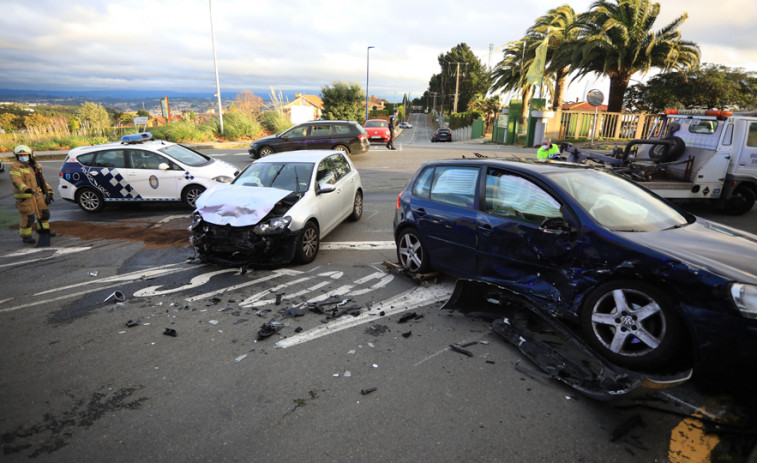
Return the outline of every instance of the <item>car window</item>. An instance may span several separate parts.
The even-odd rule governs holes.
[[[334,125],[334,130],[337,135],[343,135],[350,134],[351,132],[350,127],[345,125]]]
[[[552,175],[553,180],[569,194],[600,224],[614,231],[659,231],[688,224],[687,218],[671,207],[663,200],[657,198],[633,183],[611,174],[594,170],[576,170]]]
[[[282,136],[286,138],[299,138],[307,136],[308,128],[310,126],[304,125],[300,126],[296,126],[283,133]]]
[[[385,128],[388,127],[388,123],[386,121],[380,120],[375,120],[371,121],[367,121],[365,124],[365,127],[381,127]]]
[[[128,152],[132,168],[139,169],[150,169],[154,170],[159,169],[160,163],[165,163],[170,165],[168,160],[159,154],[153,152],[141,150],[129,150]]]
[[[329,157],[332,163],[332,165],[337,175],[337,179],[343,178],[349,174],[351,170],[349,163],[345,159],[343,154],[337,154]]]
[[[209,158],[188,148],[181,145],[175,144],[160,149],[159,151],[189,166],[195,166],[193,167],[204,165],[210,162]]]
[[[478,181],[479,168],[474,167],[452,166],[442,166],[435,169],[433,180],[430,193],[430,199],[436,201],[459,206],[474,207],[476,189]]]
[[[757,123],[751,123],[749,127],[749,129],[747,141],[747,146],[752,147],[757,147]]]
[[[237,185],[252,187],[273,187],[303,193],[308,189],[314,165],[313,163],[276,163],[273,162],[269,163],[254,163],[236,178],[233,183]]]
[[[91,166],[93,165],[95,153],[85,153],[87,154],[83,154],[76,157],[76,161],[77,161],[81,164],[87,166]]]
[[[330,184],[335,184],[337,180],[337,177],[329,157],[320,162],[318,166],[317,171],[316,179],[318,186],[322,186]]]
[[[561,204],[541,188],[525,178],[510,174],[498,169],[491,168],[487,170],[486,187],[485,212],[502,217],[513,217],[537,225],[542,223],[546,218],[562,217]]]
[[[430,192],[431,188],[431,183],[433,178],[434,168],[430,167],[425,169],[418,177],[413,187],[412,194],[415,196],[427,199],[429,199]]]
[[[96,153],[94,161],[92,165],[93,167],[114,168],[125,168],[125,163],[122,150],[108,150],[106,151],[101,151]]]
[[[311,137],[329,137],[331,130],[331,125],[324,125],[321,124],[312,126],[311,131]]]

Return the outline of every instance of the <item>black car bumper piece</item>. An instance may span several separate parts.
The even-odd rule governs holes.
[[[203,221],[193,228],[192,243],[198,255],[203,262],[224,266],[271,265],[290,263],[294,258],[298,234],[287,230],[281,233],[269,235],[260,235],[254,232],[254,226],[244,227],[221,226],[208,223]]]

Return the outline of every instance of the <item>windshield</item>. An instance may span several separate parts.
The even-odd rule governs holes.
[[[260,163],[254,163],[234,180],[234,184],[253,187],[271,187],[288,190],[298,193],[303,193],[307,191],[309,187],[314,165],[313,163],[258,162]]]
[[[387,128],[388,126],[387,122],[382,120],[370,120],[365,122],[365,127],[380,127]]]
[[[549,175],[555,182],[579,202],[582,207],[601,225],[613,231],[658,231],[682,226],[688,223],[687,218],[664,202],[631,182],[611,174],[595,170],[577,170]]]
[[[200,166],[209,163],[211,159],[197,152],[183,146],[176,144],[178,145],[170,145],[164,148],[161,148],[159,151],[188,166]]]

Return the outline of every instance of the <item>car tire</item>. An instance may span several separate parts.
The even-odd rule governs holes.
[[[345,154],[349,155],[350,153],[349,149],[346,146],[342,145],[336,145],[333,149],[337,151],[340,151],[344,153]]]
[[[104,198],[100,192],[93,188],[84,187],[78,190],[75,197],[76,201],[80,208],[89,213],[95,213],[101,211],[105,205]]]
[[[650,284],[629,280],[620,280],[602,284],[587,297],[580,310],[580,321],[582,330],[589,344],[610,361],[627,368],[651,370],[673,366],[676,361],[680,361],[678,354],[682,345],[683,327],[682,322],[674,311],[672,303],[666,295]]]
[[[205,190],[204,186],[198,185],[189,185],[183,190],[182,195],[182,201],[189,207],[193,209],[197,206],[195,206],[196,201],[199,197]]]
[[[355,195],[353,203],[353,210],[350,216],[349,215],[349,220],[355,222],[359,221],[362,216],[363,210],[363,196],[362,192],[358,190]]]
[[[422,244],[416,230],[412,228],[407,228],[401,232],[396,243],[397,249],[397,256],[400,264],[405,271],[411,274],[422,274],[427,273],[430,269],[430,260],[428,254]]]
[[[310,221],[305,226],[301,232],[299,233],[296,241],[295,260],[296,264],[307,264],[311,262],[316,258],[319,248],[320,242],[319,227],[314,221]]]
[[[722,208],[723,212],[729,215],[741,215],[751,211],[755,203],[755,192],[746,185],[742,184],[736,187],[729,198],[725,202]]]
[[[265,157],[275,153],[275,150],[271,147],[267,146],[263,146],[258,152],[259,154],[259,158]]]
[[[662,141],[669,141],[673,143],[670,145],[653,145],[649,152],[649,156],[651,159],[661,163],[671,162],[677,159],[685,150],[685,143],[683,139],[676,136],[663,139]]]

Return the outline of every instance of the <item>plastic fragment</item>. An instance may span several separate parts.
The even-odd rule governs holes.
[[[283,298],[284,293],[278,293],[277,295],[276,293],[276,298],[275,305],[280,305],[282,301],[282,296]]]
[[[404,323],[411,320],[418,318],[418,315],[414,312],[410,312],[410,313],[403,315],[398,321],[398,323]]]
[[[235,363],[239,363],[242,360],[246,358],[248,354],[244,354],[242,355],[241,355],[236,358],[235,359]]]
[[[212,325],[217,325],[219,323],[218,320],[210,320],[208,323]]]
[[[362,395],[366,395],[373,392],[377,390],[377,388],[375,387],[370,387],[372,388],[362,389],[361,388],[361,393]]]
[[[88,275],[91,277],[97,277],[98,273],[98,271],[93,271],[88,273]]]
[[[166,335],[174,337],[177,337],[178,334],[176,330],[171,328],[166,328],[163,334]]]
[[[461,347],[463,348],[478,344],[478,342],[476,341],[473,341],[466,343],[460,346]]]
[[[407,338],[408,338],[412,335],[412,331],[409,331],[405,333],[402,333],[402,337]]]
[[[351,377],[351,372],[348,370],[344,372],[343,376],[346,377]]]
[[[467,350],[453,344],[450,344],[449,347],[453,350],[469,357],[473,357],[473,353]]]
[[[138,326],[140,322],[138,321],[140,320],[135,321],[131,320],[129,320],[126,322],[126,326],[129,327],[131,327]]]
[[[125,296],[123,292],[119,291],[115,291],[105,299],[104,302],[107,302],[108,300],[113,299],[116,301],[123,301],[125,300]]]

